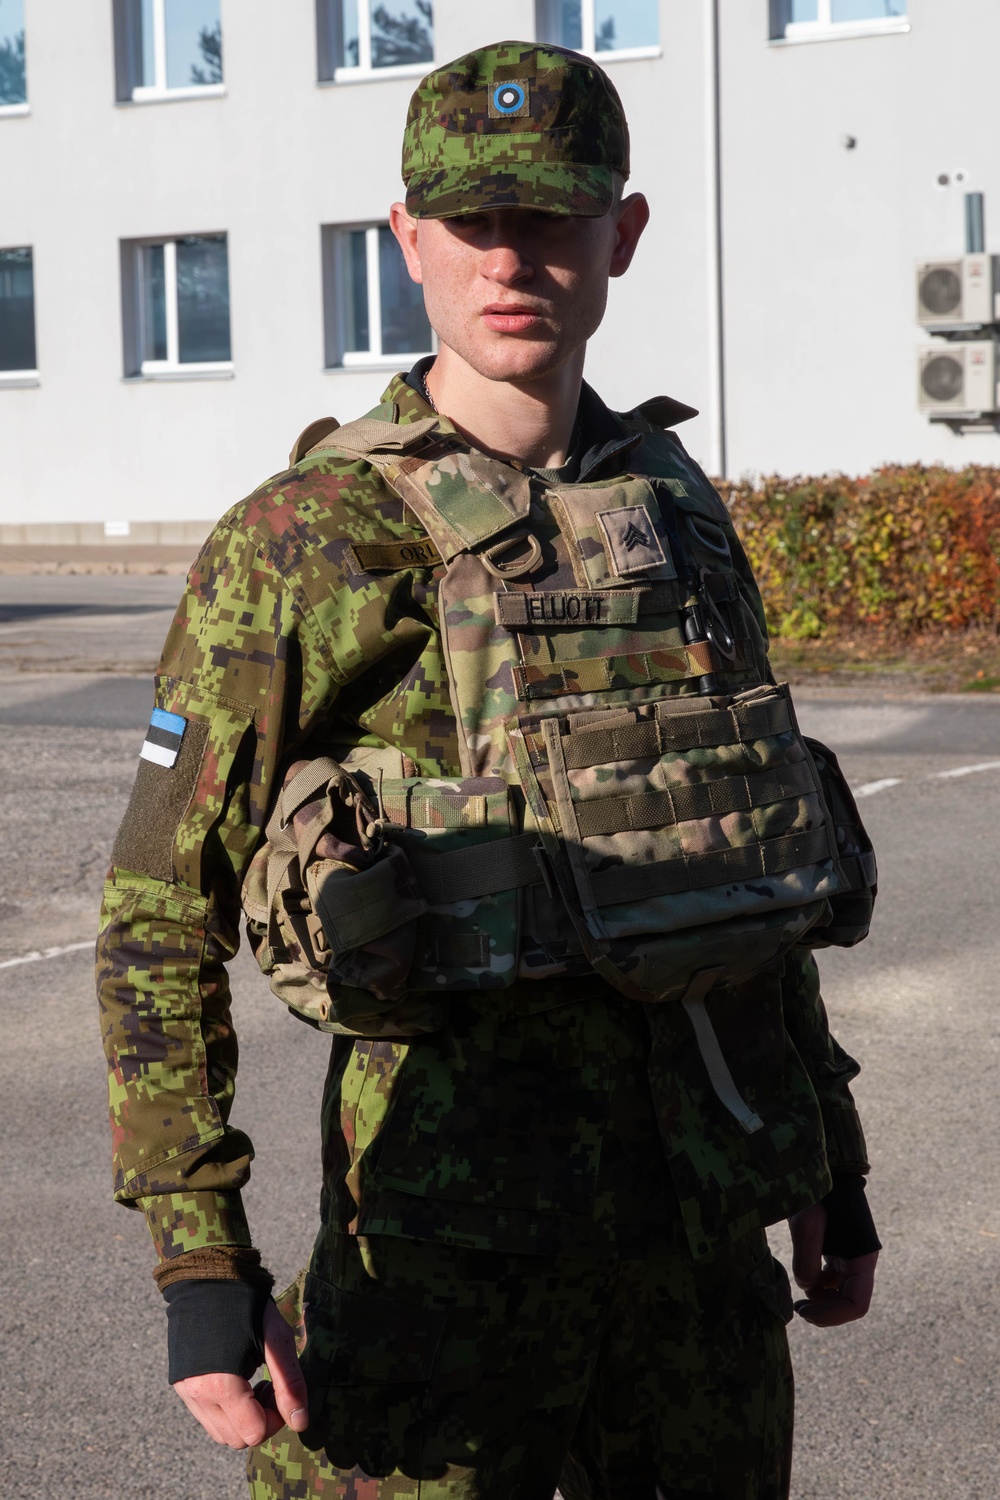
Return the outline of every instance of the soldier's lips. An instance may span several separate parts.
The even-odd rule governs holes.
[[[509,333],[523,332],[541,322],[541,312],[530,308],[514,306],[492,306],[484,309],[482,313],[483,322],[494,331]]]

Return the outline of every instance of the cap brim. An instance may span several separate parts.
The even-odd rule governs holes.
[[[600,217],[610,210],[614,196],[613,170],[608,166],[554,161],[512,161],[506,152],[503,164],[472,163],[415,174],[408,181],[405,201],[407,210],[415,218],[446,218],[505,208],[529,208],[566,216]]]

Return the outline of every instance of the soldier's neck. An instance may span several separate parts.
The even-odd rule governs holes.
[[[533,468],[553,469],[562,466],[568,458],[580,397],[585,349],[581,349],[559,369],[536,379],[519,382],[486,378],[446,347],[442,347],[426,378],[427,389],[437,410],[448,418],[473,447],[503,460],[514,460]]]

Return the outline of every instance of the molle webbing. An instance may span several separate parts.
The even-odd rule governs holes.
[[[582,838],[670,826],[681,822],[750,811],[756,806],[807,793],[815,787],[810,765],[804,761],[797,765],[762,772],[752,777],[736,777],[679,785],[660,791],[574,803],[576,821]]]
[[[669,720],[657,719],[605,729],[577,730],[566,736],[563,750],[567,769],[580,769],[622,760],[652,759],[668,752],[749,743],[767,736],[786,732],[792,727],[787,702],[782,699],[756,704],[741,704],[725,709],[679,712],[676,700],[670,704],[672,715]],[[534,736],[527,736],[531,749]]]
[[[476,968],[486,966],[489,961],[489,937],[482,933],[459,933],[446,936],[433,934],[425,939],[420,957],[422,965],[434,967],[449,967]]]
[[[716,671],[708,642],[702,641],[673,649],[634,653],[627,656],[602,656],[515,666],[512,675],[521,701],[545,700],[562,695],[581,695],[609,691],[620,674],[629,684],[683,681],[710,675]]]
[[[603,871],[590,877],[595,899],[599,905],[634,902],[653,895],[673,895],[708,889],[731,882],[744,882],[758,878],[777,875],[828,859],[830,854],[828,832],[823,828],[806,832],[784,835],[756,845],[722,849],[638,867],[624,867]]]
[[[841,863],[850,886],[857,889],[874,888],[877,883],[877,864],[874,851],[870,849],[855,856],[841,856]]]
[[[539,846],[538,835],[533,833],[518,835],[440,854],[409,851],[409,858],[422,892],[430,905],[435,906],[497,894],[503,891],[543,883],[543,875],[536,851]]]
[[[675,894],[708,889],[716,885],[783,873],[828,856],[828,840],[823,830],[781,836],[762,844],[713,851],[637,867],[617,867],[589,876],[596,903],[601,906],[635,902],[645,896]],[[470,848],[439,854],[410,852],[410,861],[425,899],[433,906],[500,893],[505,890],[543,884],[544,878],[537,834],[522,834]]]

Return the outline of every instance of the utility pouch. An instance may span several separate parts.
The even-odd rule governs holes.
[[[437,1029],[443,1021],[443,1005],[409,997],[409,977],[416,949],[418,919],[428,910],[402,849],[381,838],[378,809],[359,780],[334,759],[323,758],[291,766],[261,845],[251,863],[243,886],[243,902],[251,945],[274,993],[293,1011],[322,1030],[362,1036],[403,1036]]]
[[[843,889],[830,898],[830,915],[818,921],[806,939],[807,945],[816,948],[829,946],[852,947],[868,936],[877,892],[877,864],[872,844],[859,813],[855,799],[834,753],[819,741],[806,737],[804,741],[816,766],[829,819],[834,829]]]
[[[515,836],[511,790],[501,778],[389,778],[362,768],[366,757],[350,768],[329,758],[293,764],[244,884],[243,903],[254,953],[275,994],[298,1014],[323,1030],[362,1036],[402,1036],[438,1029],[446,1016],[443,994],[453,990],[500,989],[512,984],[516,971],[519,887],[541,876],[530,851],[538,839]]]

